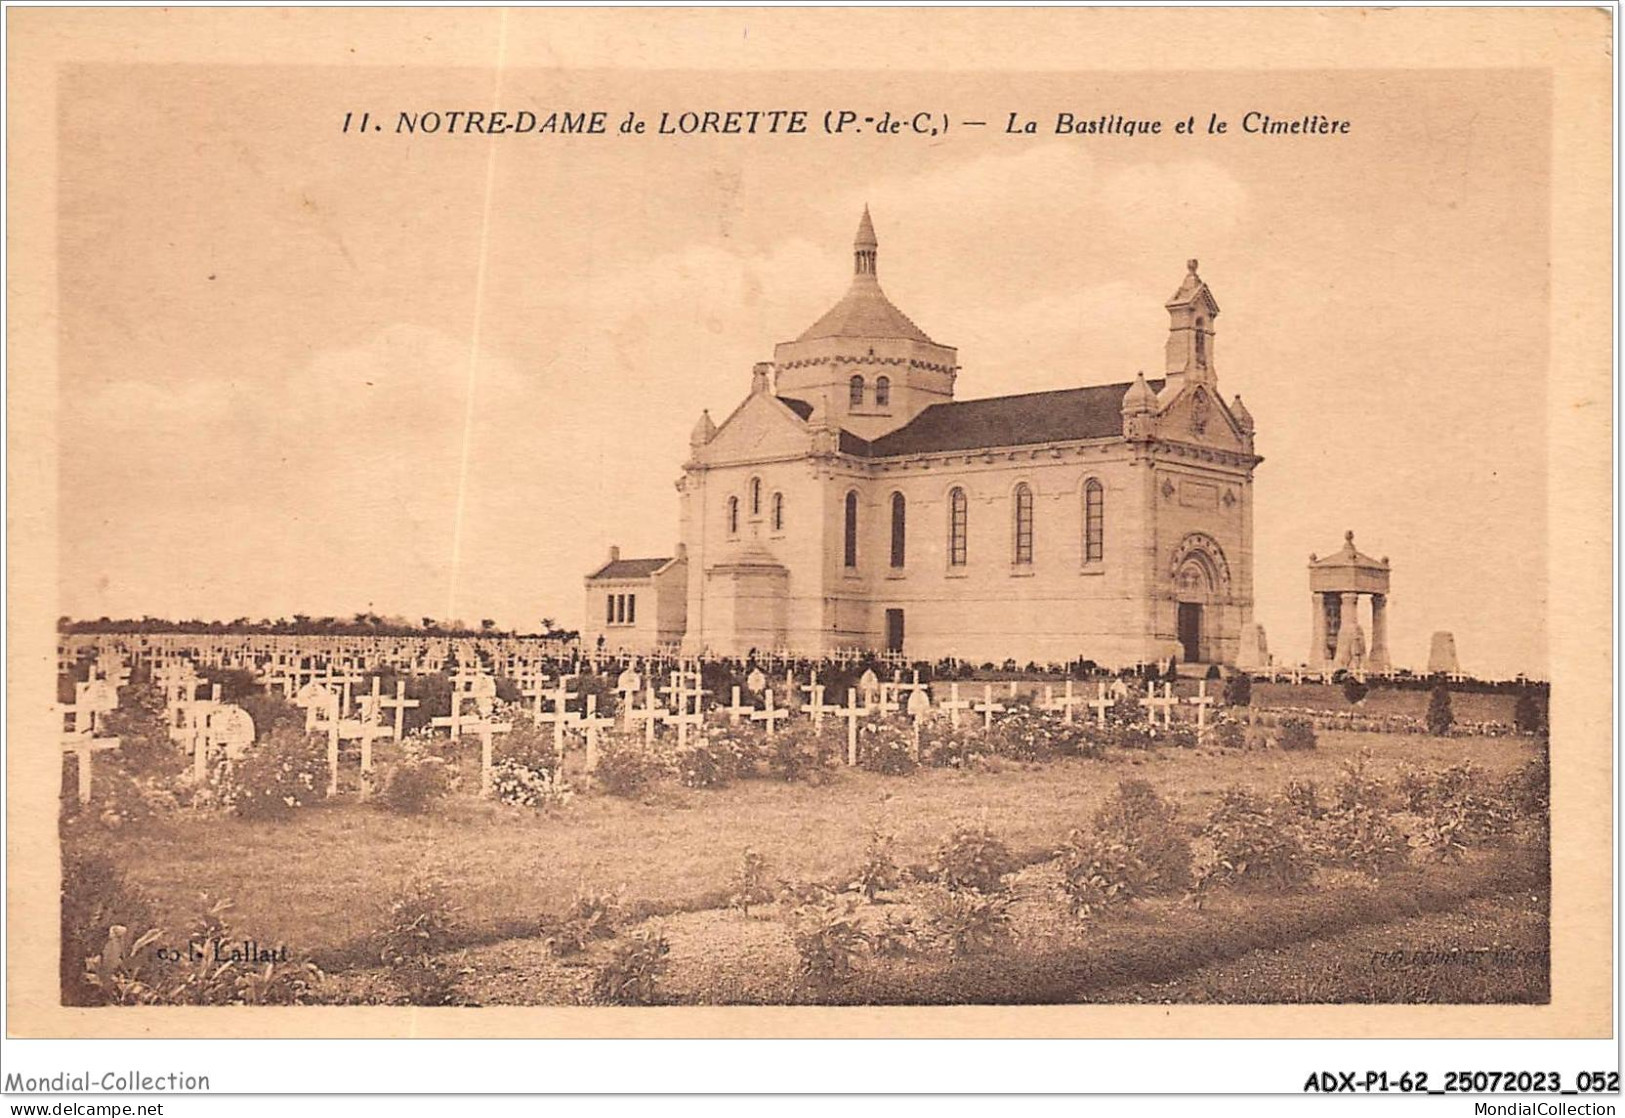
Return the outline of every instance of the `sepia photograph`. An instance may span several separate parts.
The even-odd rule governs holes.
[[[1555,70],[1497,52],[1520,35],[1607,50],[1612,25],[1587,10],[1336,12],[1352,42],[1491,37],[1482,56],[1411,67],[1379,50],[1240,67],[1242,13],[1201,12],[1217,42],[1159,12],[850,11],[658,13],[11,9],[12,59],[39,51],[50,111],[13,131],[12,253],[41,251],[29,360],[12,345],[10,874],[26,834],[44,907],[11,907],[13,1032],[129,1036],[152,1009],[231,1006],[231,1035],[466,1035],[601,1035],[634,1018],[514,1018],[503,1011],[846,1007],[809,1028],[862,1035],[1112,1035],[1109,1016],[935,1020],[943,1007],[1128,1012],[1246,1007],[1257,1029],[1283,1036],[1293,1007],[1375,1011],[1386,1035],[1602,1035],[1612,1015],[1608,280],[1570,302],[1575,144],[1560,128]],[[1132,25],[1170,35],[1162,63],[1022,62],[977,37],[1015,16],[1076,36]],[[571,61],[563,25],[668,31],[681,57]],[[450,37],[397,64],[341,58],[378,32],[434,28]],[[913,27],[967,53],[874,65],[865,53]],[[658,1029],[798,1035],[796,1016],[754,1026],[666,1016]],[[1605,441],[1560,448],[1585,391]],[[1575,864],[1567,901],[1594,910],[1565,924],[1553,891]],[[704,54],[700,26],[737,38],[739,54]],[[207,1019],[174,1015],[160,1035],[210,1035]],[[1606,187],[1607,127],[1583,138]],[[33,137],[51,158],[24,168],[16,144]],[[1609,62],[1580,75],[1606,103]],[[1590,936],[1553,971],[1563,931]],[[19,233],[20,204],[50,221]]]

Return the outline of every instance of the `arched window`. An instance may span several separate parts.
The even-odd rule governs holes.
[[[771,527],[774,532],[782,532],[784,525],[784,518],[783,514],[784,504],[784,498],[782,492],[776,492],[772,495],[771,504]]]
[[[1033,530],[1034,520],[1032,491],[1026,483],[1020,483],[1014,491],[1014,537],[1013,562],[1019,565],[1030,565],[1033,561]]]
[[[899,491],[891,496],[891,521],[890,564],[892,568],[901,568],[905,566],[906,554],[906,498]]]
[[[890,382],[888,377],[880,376],[875,383],[875,403],[877,407],[885,407],[889,405]]]
[[[1100,562],[1103,558],[1103,534],[1104,522],[1103,518],[1104,492],[1102,484],[1098,480],[1092,479],[1086,483],[1084,497],[1084,558],[1086,562]]]
[[[856,492],[849,492],[845,497],[844,532],[844,564],[846,568],[855,569],[857,565],[858,496]]]
[[[849,381],[849,407],[863,407],[865,388],[864,378],[860,375],[853,375]]]
[[[735,496],[729,496],[727,504],[727,530],[729,535],[737,535],[739,527],[739,499]]]
[[[752,477],[749,484],[749,502],[750,514],[753,518],[761,514],[761,479]]]
[[[1195,336],[1194,340],[1196,365],[1201,368],[1205,368],[1207,363],[1205,337],[1205,323],[1203,318],[1197,317],[1195,321]]]
[[[968,503],[964,489],[956,487],[949,494],[950,515],[948,548],[949,565],[953,567],[962,567],[966,565],[967,555]]]

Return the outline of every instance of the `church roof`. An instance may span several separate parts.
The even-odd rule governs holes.
[[[630,579],[650,577],[672,561],[672,557],[657,558],[618,559],[607,563],[592,574],[588,576],[588,580]]]
[[[1350,530],[1345,532],[1344,545],[1339,551],[1322,558],[1311,557],[1310,567],[1319,569],[1336,568],[1353,568],[1386,569],[1388,565],[1387,557],[1379,560],[1358,551],[1354,543],[1354,532]]]
[[[911,422],[870,442],[842,430],[839,449],[844,453],[867,457],[887,457],[1029,445],[1052,442],[1121,436],[1123,430],[1122,401],[1131,381],[1112,384],[936,404],[924,409]],[[1151,388],[1161,390],[1163,380],[1149,381]]]
[[[842,299],[796,339],[800,342],[829,338],[904,339],[933,344],[930,338],[888,299],[879,286],[876,269],[877,245],[873,224],[866,205],[854,241],[854,273],[850,287]]]
[[[843,298],[798,337],[797,342],[827,338],[907,339],[931,344],[931,339],[887,298],[873,275],[857,275]]]

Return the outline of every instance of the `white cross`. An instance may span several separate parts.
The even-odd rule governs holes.
[[[1164,693],[1160,698],[1156,694],[1157,683],[1148,681],[1146,698],[1141,701],[1146,708],[1148,724],[1154,725],[1156,721],[1156,712],[1159,708],[1162,713],[1162,723],[1165,729],[1171,726],[1171,708],[1179,701],[1173,697],[1171,684],[1163,683]]]
[[[554,729],[554,743],[556,756],[562,759],[564,748],[564,735],[567,728],[573,723],[579,721],[579,715],[567,710],[567,703],[577,697],[569,691],[562,677],[556,687],[548,696],[553,705],[552,710],[546,714],[539,713],[536,717],[537,723],[552,722]]]
[[[359,676],[343,671],[335,673],[331,666],[321,680],[324,685],[330,686],[335,684],[339,686],[341,698],[339,710],[341,715],[347,715],[350,709],[352,700],[352,685],[364,682]]]
[[[802,688],[808,695],[808,702],[803,708],[809,715],[815,727],[821,726],[823,714],[828,710],[838,710],[838,707],[826,708],[823,704],[826,687],[819,683],[816,670],[813,670],[809,684]]]
[[[992,725],[994,713],[1003,711],[1007,709],[1003,704],[994,702],[992,695],[992,686],[988,683],[984,688],[984,699],[982,705],[973,705],[971,709],[984,715],[984,730],[990,730]]]
[[[405,708],[417,708],[421,702],[416,699],[406,699],[405,694],[405,681],[397,677],[396,682],[396,693],[394,699],[382,698],[376,700],[380,708],[393,708],[393,739],[399,741],[403,734],[403,718]]]
[[[78,799],[81,804],[86,804],[91,800],[92,760],[94,753],[120,747],[119,737],[93,737],[89,730],[81,733],[64,733],[61,738],[61,752],[65,755],[72,753],[77,755],[78,775]]]
[[[628,714],[631,719],[644,721],[645,741],[648,745],[654,744],[657,723],[667,720],[666,712],[656,699],[656,692],[652,682],[647,685],[645,706]]]
[[[960,725],[960,712],[972,708],[972,703],[968,700],[961,700],[959,693],[959,682],[952,682],[950,686],[950,698],[939,701],[937,705],[939,709],[948,711],[951,725],[956,728]]]
[[[493,786],[492,772],[495,734],[510,732],[513,728],[512,723],[505,722],[499,723],[493,721],[488,717],[481,716],[476,719],[465,720],[462,724],[465,729],[473,730],[479,736],[481,744],[481,796],[490,796]]]
[[[1064,694],[1060,699],[1053,698],[1053,688],[1046,684],[1045,693],[1044,708],[1051,711],[1060,710],[1063,714],[1063,722],[1070,725],[1073,721],[1074,707],[1083,701],[1074,695],[1072,679],[1068,679],[1065,684]]]
[[[586,766],[589,773],[596,770],[598,758],[598,732],[602,729],[608,729],[614,725],[614,719],[597,715],[597,694],[587,694],[585,715],[579,719],[579,724],[584,733],[586,749]]]
[[[921,746],[921,728],[924,721],[931,713],[931,702],[925,689],[912,687],[906,710],[912,721],[912,755],[915,762],[919,761]]]
[[[1206,693],[1205,684],[1207,680],[1203,679],[1199,681],[1198,696],[1188,698],[1184,701],[1197,707],[1197,720],[1199,736],[1205,733],[1207,708],[1215,702],[1214,698]]]
[[[877,697],[873,709],[883,717],[896,712],[902,709],[901,702],[896,698],[897,692],[894,684],[888,681],[879,683]]]
[[[1095,711],[1097,725],[1103,727],[1106,723],[1107,712],[1115,705],[1115,699],[1108,694],[1107,688],[1104,682],[1097,682],[1097,697],[1085,704]]]
[[[732,705],[723,709],[728,716],[730,725],[736,725],[740,717],[753,718],[756,711],[754,705],[741,703],[741,688],[735,684],[732,688]]]
[[[768,737],[774,737],[776,730],[776,722],[781,719],[789,717],[791,712],[784,708],[775,709],[773,703],[773,692],[771,688],[765,690],[765,706],[762,710],[752,712],[749,717],[754,721],[762,721],[766,723],[766,733]]]
[[[704,713],[702,707],[703,697],[706,693],[699,686],[699,673],[682,673],[684,677],[676,689],[675,696],[678,702],[678,711],[666,720],[676,726],[678,731],[678,746],[680,750],[686,748],[688,726],[693,725],[698,726],[704,724]],[[694,675],[694,683],[691,689],[686,678],[690,674]]]
[[[857,720],[867,717],[870,711],[866,706],[858,706],[857,692],[856,688],[848,688],[848,707],[835,709],[848,721],[848,751],[847,764],[854,767],[857,763]]]

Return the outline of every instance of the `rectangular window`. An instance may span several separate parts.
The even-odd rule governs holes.
[[[954,488],[950,495],[950,522],[949,561],[951,566],[962,567],[966,565],[967,557],[968,502],[965,492],[962,488]]]
[[[611,594],[606,594],[606,624],[614,624],[615,620],[615,595]]]
[[[627,624],[635,624],[635,614],[636,594],[627,594],[627,609],[626,620]]]
[[[1091,481],[1086,488],[1085,517],[1085,561],[1090,562],[1100,562],[1103,558],[1103,487],[1097,482]]]
[[[1017,486],[1015,493],[1014,555],[1013,559],[1016,565],[1030,565],[1033,560],[1033,495],[1031,489],[1024,483]]]

